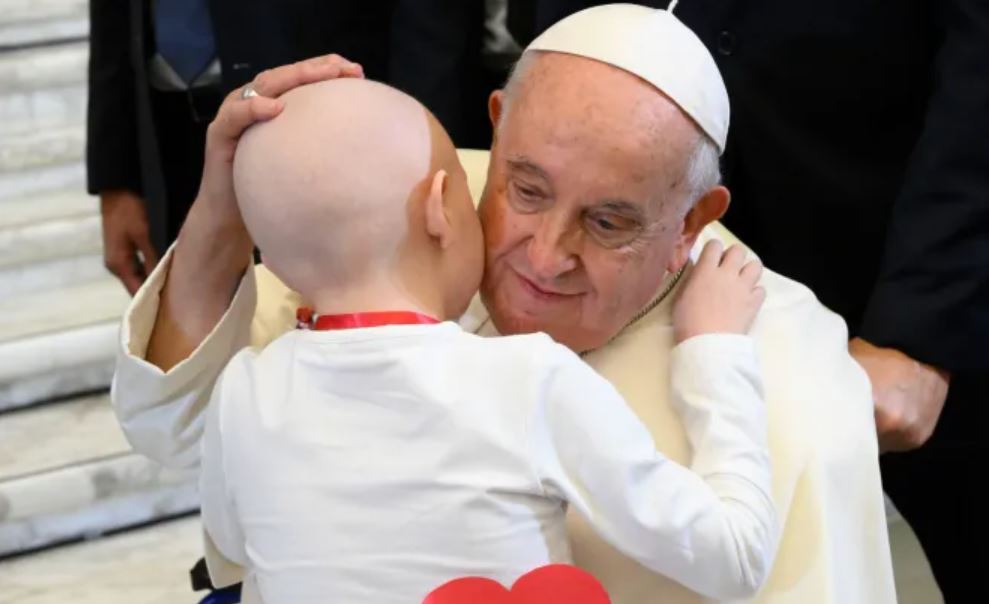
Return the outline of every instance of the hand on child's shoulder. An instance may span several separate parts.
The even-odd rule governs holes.
[[[745,249],[735,244],[724,251],[721,241],[713,240],[706,244],[696,264],[679,294],[673,309],[674,338],[677,344],[695,336],[712,333],[747,334],[765,298],[765,290],[757,284],[762,274],[762,266],[758,259],[745,263]]]

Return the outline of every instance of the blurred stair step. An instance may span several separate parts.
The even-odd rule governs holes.
[[[85,124],[87,99],[86,86],[88,64],[88,43],[84,41],[73,43],[4,52],[0,52],[0,137],[21,133],[81,125]]]
[[[131,450],[120,430],[106,394],[79,397],[72,400],[0,415],[0,558],[64,542],[100,534],[195,510],[198,504],[194,471],[167,470]]]
[[[202,533],[198,515],[161,523],[92,541],[65,546],[0,563],[0,593],[5,604],[63,604],[67,602],[83,604],[196,604],[204,594],[191,592],[188,571],[202,555]]]
[[[0,48],[44,43],[48,42],[74,39],[87,36],[89,31],[88,18],[88,2],[84,0],[0,0]]]
[[[16,408],[51,399],[107,387],[113,372],[120,318],[129,300],[121,285],[110,276],[100,280],[64,288],[55,292],[42,292],[24,296],[0,298],[0,411]]]

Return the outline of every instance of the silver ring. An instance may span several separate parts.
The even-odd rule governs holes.
[[[254,89],[252,84],[249,83],[243,87],[241,94],[241,99],[245,100],[253,97],[260,96],[258,92]]]

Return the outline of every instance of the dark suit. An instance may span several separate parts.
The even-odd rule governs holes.
[[[731,98],[732,122],[722,167],[734,200],[724,222],[760,255],[768,267],[810,286],[823,303],[845,317],[852,335],[900,350],[918,360],[953,372],[948,401],[932,441],[916,452],[883,456],[885,488],[920,536],[948,602],[968,602],[989,566],[985,506],[975,488],[986,471],[989,425],[989,95],[989,2],[978,0],[682,0],[675,13],[700,36],[718,62]],[[565,0],[512,0],[508,22],[521,43],[567,14],[601,2]],[[665,8],[667,0],[640,3]]]
[[[459,146],[485,146],[491,137],[482,100],[490,84],[480,66],[484,15],[482,2],[455,0],[377,0],[369,2],[330,0],[209,0],[217,51],[222,70],[222,83],[213,90],[196,91],[193,111],[184,92],[159,93],[149,85],[148,60],[155,52],[149,0],[92,0],[87,164],[90,193],[123,188],[140,194],[146,201],[154,245],[162,252],[174,238],[197,191],[201,174],[206,125],[225,94],[252,79],[259,71],[318,55],[336,53],[362,64],[368,78],[389,82],[418,98],[436,114]]]

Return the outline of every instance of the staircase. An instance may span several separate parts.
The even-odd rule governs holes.
[[[84,169],[86,86],[88,52],[88,2],[84,0],[0,0],[0,578],[5,558],[186,513],[197,509],[193,476],[164,469],[131,451],[114,419],[107,391],[112,376],[119,319],[129,299],[125,291],[103,267],[98,199],[86,195]]]

